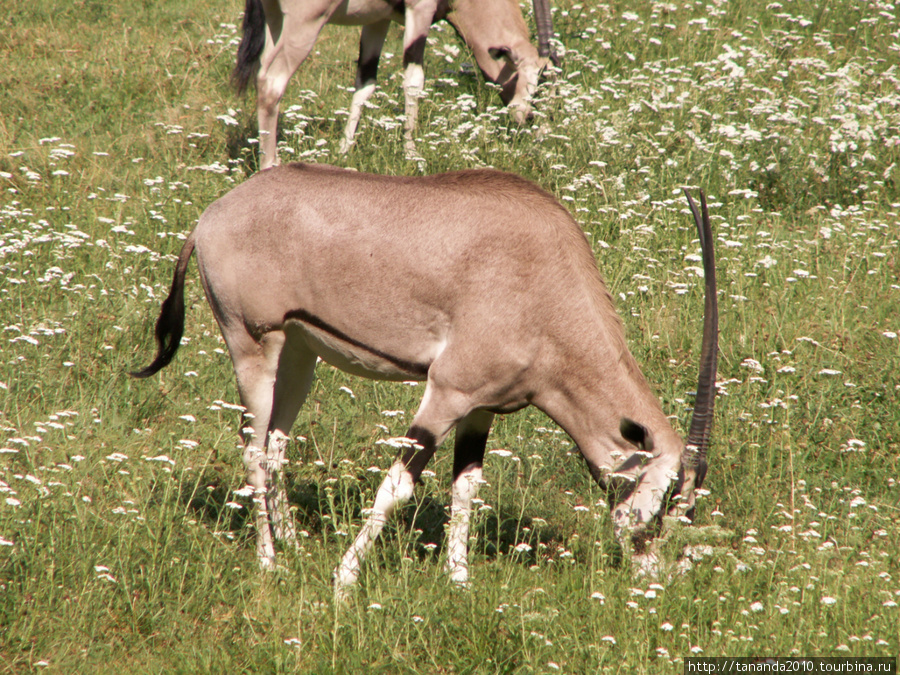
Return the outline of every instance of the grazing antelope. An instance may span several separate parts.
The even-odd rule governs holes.
[[[369,518],[335,571],[338,596],[356,581],[362,561],[390,515],[411,496],[424,467],[451,430],[456,427],[447,567],[452,580],[466,582],[469,517],[481,476],[487,436],[494,417],[535,404],[573,438],[594,478],[610,490],[616,535],[641,555],[658,528],[668,492],[678,494],[682,511],[692,516],[695,489],[703,482],[715,391],[717,319],[713,242],[703,193],[701,217],[688,195],[703,251],[706,286],[706,305],[698,393],[687,446],[674,431],[628,349],[623,330],[584,233],[557,200],[536,185],[517,176],[493,170],[469,170],[422,177],[393,177],[355,172],[325,165],[291,164],[257,174],[210,205],[180,251],[171,288],[156,325],[157,357],[135,377],[149,377],[172,361],[184,332],[184,280],[190,256],[196,251],[201,281],[233,361],[242,403],[252,417],[243,457],[249,485],[255,490],[258,559],[264,569],[275,565],[274,537],[292,540],[295,534],[277,473],[284,463],[287,435],[310,389],[318,357],[350,373],[377,379],[426,381],[424,396],[406,436],[406,446],[378,489]]]
[[[354,95],[340,150],[345,154],[352,144],[364,105],[375,90],[378,62],[391,20],[405,25],[403,47],[405,110],[405,146],[408,157],[416,157],[414,141],[418,104],[424,85],[423,59],[427,35],[431,24],[442,19],[449,21],[473,51],[477,64],[488,80],[501,86],[501,99],[512,108],[515,119],[521,124],[530,113],[530,99],[537,87],[539,75],[552,57],[549,40],[552,31],[549,0],[534,0],[541,54],[533,46],[517,0],[317,0],[246,0],[242,37],[232,78],[239,93],[243,92],[255,74],[257,89],[257,108],[260,137],[260,168],[264,169],[278,163],[276,133],[279,105],[291,76],[308,56],[325,23],[362,26]]]

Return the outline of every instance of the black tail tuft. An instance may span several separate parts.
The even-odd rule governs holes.
[[[194,247],[193,233],[191,234],[182,249],[175,270],[171,289],[168,296],[162,305],[159,317],[156,324],[155,333],[158,349],[157,356],[151,364],[142,370],[130,372],[130,375],[136,378],[146,378],[158,372],[172,361],[178,349],[184,329],[185,318],[184,287],[186,268]]]
[[[255,76],[258,70],[260,58],[265,45],[265,14],[261,0],[245,0],[245,10],[242,25],[242,39],[238,48],[236,64],[231,75],[231,80],[239,95],[245,92],[250,82]]]
[[[134,371],[130,373],[133,377],[142,379],[153,375],[166,366],[172,361],[179,346],[183,334],[185,314],[183,291],[183,286],[174,290],[163,303],[160,314],[156,324],[155,334],[159,349],[156,357],[150,365],[139,371]]]

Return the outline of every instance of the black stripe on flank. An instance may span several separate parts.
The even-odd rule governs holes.
[[[299,309],[285,313],[285,321],[293,319],[308,324],[313,327],[327,333],[341,341],[367,352],[394,365],[400,370],[411,374],[420,376],[424,378],[427,374],[430,365],[404,360],[365,344],[347,335],[316,316],[303,309]]]

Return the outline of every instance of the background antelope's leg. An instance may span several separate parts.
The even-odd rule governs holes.
[[[293,335],[290,328],[286,328],[287,340],[281,351],[275,383],[269,434],[266,469],[268,490],[267,501],[275,537],[296,544],[296,531],[283,482],[282,470],[286,463],[285,452],[290,431],[298,413],[310,390],[314,378],[316,355],[302,342],[302,338]]]
[[[294,11],[290,14],[283,14],[277,2],[269,1],[265,3],[266,27],[266,43],[260,61],[260,66],[257,78],[257,109],[260,138],[260,170],[278,164],[276,131],[280,103],[290,78],[299,66],[308,56],[320,32],[330,15],[324,2],[295,3]]]
[[[463,584],[468,580],[468,550],[469,530],[472,502],[482,481],[482,466],[487,438],[494,414],[484,410],[475,410],[462,419],[457,427],[454,451],[453,482],[452,487],[451,517],[448,529],[448,552],[446,569],[452,581]]]
[[[356,90],[352,99],[349,116],[340,148],[340,153],[345,154],[351,146],[366,102],[371,96],[376,86],[378,62],[390,23],[390,19],[379,22],[363,26],[360,41],[360,49],[355,86]]]
[[[412,497],[414,485],[428,461],[456,423],[467,411],[455,412],[463,402],[457,397],[440,390],[429,381],[423,400],[407,434],[411,445],[392,466],[377,492],[369,517],[335,571],[335,596],[340,601],[346,597],[348,587],[355,583],[358,578],[362,562],[390,516],[397,508]]]
[[[428,31],[434,18],[438,3],[434,0],[421,0],[417,3],[410,2],[406,4],[403,60],[405,69],[404,82],[406,124],[405,129],[405,150],[408,158],[417,158],[414,137],[417,123],[418,103],[424,88],[424,53]]]
[[[281,331],[273,331],[256,340],[241,328],[239,332],[235,330],[223,331],[233,362],[242,402],[247,410],[249,420],[243,431],[247,436],[243,456],[248,485],[253,488],[257,534],[257,553],[260,566],[264,569],[272,569],[276,562],[267,499],[267,459],[266,444],[273,403],[274,386],[281,352],[285,337]]]

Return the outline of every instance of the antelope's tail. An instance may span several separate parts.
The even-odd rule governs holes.
[[[168,296],[162,305],[155,329],[155,335],[158,346],[158,352],[153,362],[143,370],[131,372],[132,377],[145,378],[153,375],[166,366],[172,361],[178,349],[184,329],[185,318],[184,287],[187,267],[195,245],[193,232],[191,233],[181,250],[175,268],[172,285]]]

